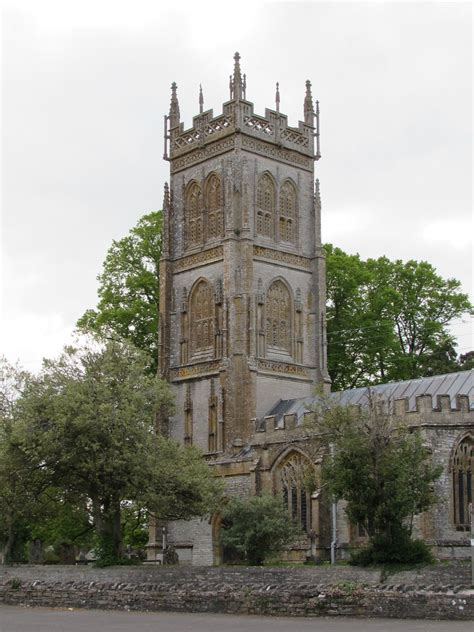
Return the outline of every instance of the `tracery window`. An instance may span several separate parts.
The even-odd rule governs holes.
[[[287,180],[281,187],[280,191],[279,208],[279,234],[280,240],[292,243],[296,243],[297,239],[297,199],[296,190],[293,184]]]
[[[311,529],[311,487],[314,486],[314,468],[309,459],[299,453],[295,452],[287,457],[279,469],[279,477],[278,486],[281,486],[284,503],[293,519],[308,533]]]
[[[473,502],[473,477],[474,455],[474,436],[468,435],[457,447],[453,457],[452,468],[453,497],[454,523],[457,530],[462,531],[469,531],[470,527],[469,520],[469,504]]]
[[[201,243],[203,238],[203,214],[201,188],[196,182],[192,182],[189,187],[186,193],[185,200],[186,235],[187,246],[192,246]]]
[[[282,280],[275,280],[267,291],[265,305],[266,331],[266,346],[267,350],[280,352],[282,351],[291,355],[292,351],[292,302],[289,290]]]
[[[195,356],[200,355],[208,356],[213,354],[214,346],[214,319],[215,305],[213,289],[210,283],[203,279],[196,285],[192,294],[191,303],[191,313],[189,321],[191,346],[191,354]]]
[[[210,239],[223,236],[223,220],[222,197],[221,181],[218,175],[213,172],[208,178],[205,189],[205,200],[207,212],[207,238]]]
[[[276,196],[275,191],[275,186],[273,181],[269,174],[265,173],[260,178],[257,189],[257,234],[273,238],[274,236],[275,209],[275,200]]]

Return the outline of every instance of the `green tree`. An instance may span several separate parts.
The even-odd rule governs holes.
[[[469,370],[474,369],[474,351],[470,351],[466,353],[461,355],[459,359],[459,366],[461,370]]]
[[[42,493],[41,502],[43,509],[40,520],[31,520],[29,534],[32,540],[40,540],[44,547],[52,547],[60,562],[66,563],[74,561],[78,548],[92,549],[94,541],[94,526],[88,506],[87,498],[78,496],[66,497],[61,489],[49,487]]]
[[[232,498],[225,507],[222,513],[222,521],[221,540],[223,545],[236,553],[242,559],[251,565],[261,565],[269,555],[279,552],[297,536],[298,530],[292,521],[281,497],[265,494],[244,499],[238,498]]]
[[[173,403],[168,385],[148,372],[149,358],[129,343],[109,341],[104,344],[90,344],[79,348],[67,347],[57,361],[45,361],[41,374],[31,382],[21,400],[21,413],[28,426],[28,439],[24,448],[27,453],[37,455],[48,474],[50,485],[60,489],[66,498],[86,499],[97,536],[97,549],[102,560],[113,561],[122,556],[122,509],[131,502],[159,516],[185,519],[206,513],[218,497],[219,487],[197,449],[180,445],[161,436],[155,429],[156,408],[172,410]]]
[[[41,462],[36,455],[27,454],[22,446],[27,433],[18,410],[18,403],[21,398],[31,376],[17,366],[12,365],[2,356],[0,362],[0,543],[3,548],[3,557],[4,563],[20,560],[24,558],[24,546],[31,533],[31,523],[36,520],[40,520],[44,513],[44,507],[40,500],[48,484],[48,480],[41,468]]]
[[[463,367],[455,356],[456,341],[448,329],[450,321],[474,310],[466,295],[461,292],[459,280],[441,278],[429,263],[412,261],[392,261],[385,257],[365,261],[358,255],[350,255],[328,243],[325,247],[327,262],[327,317],[328,365],[334,391],[382,382],[395,381],[457,370]],[[150,370],[155,373],[157,366],[157,340],[159,309],[159,290],[158,275],[161,246],[162,214],[158,211],[143,216],[126,237],[111,244],[99,276],[98,304],[96,310],[87,310],[77,323],[81,330],[128,340],[138,348],[150,355]]]
[[[392,562],[415,561],[422,561],[428,557],[426,548],[411,541],[413,520],[416,515],[426,510],[435,502],[434,483],[441,473],[442,467],[433,465],[431,456],[424,446],[420,432],[401,425],[391,415],[384,411],[384,405],[368,391],[369,404],[367,410],[325,403],[316,413],[316,427],[328,447],[328,455],[323,464],[323,481],[332,497],[347,501],[346,512],[350,521],[363,526],[370,539],[370,547],[363,555],[363,560],[370,562]]]
[[[377,383],[415,378],[430,374],[459,370],[459,364],[455,357],[456,338],[448,331],[448,324],[455,318],[474,313],[467,295],[460,291],[460,282],[454,279],[444,280],[428,262],[391,260],[384,257],[364,261],[357,255],[350,255],[331,245],[326,245],[328,302],[327,307],[328,363],[334,391]]]
[[[102,271],[97,278],[99,282],[97,309],[88,309],[78,321],[77,325],[80,330],[127,340],[150,356],[150,370],[156,373],[157,361],[157,340],[159,308],[159,263],[161,254],[162,232],[162,212],[158,211],[144,215],[125,237],[117,241],[113,241],[104,261]]]

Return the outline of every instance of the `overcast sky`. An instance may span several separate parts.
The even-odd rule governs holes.
[[[304,81],[310,78],[321,108],[321,159],[316,165],[323,201],[323,239],[362,256],[428,260],[443,276],[459,278],[472,296],[472,8],[470,3],[338,3],[184,2],[4,0],[2,18],[2,212],[1,216],[2,292],[1,352],[35,371],[44,357],[55,356],[69,339],[77,318],[96,303],[97,275],[112,239],[122,237],[144,213],[160,208],[169,165],[163,161],[162,116],[169,110],[170,82],[177,81],[181,113],[187,128],[198,111],[199,82],[203,85],[205,106],[218,114],[227,96],[235,49],[241,52],[243,72],[247,73],[247,96],[259,114],[274,106],[275,82],[280,81],[281,111],[288,114],[291,126],[303,117]],[[472,320],[454,325],[461,352],[473,348]]]

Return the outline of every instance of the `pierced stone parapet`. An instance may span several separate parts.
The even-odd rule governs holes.
[[[283,148],[290,149],[314,158],[314,144],[313,140],[314,130],[310,125],[300,122],[298,127],[292,127],[288,126],[287,116],[278,112],[266,109],[265,116],[254,114],[252,102],[240,101],[231,108],[224,106],[224,113],[214,118],[212,109],[194,117],[192,127],[185,130],[182,123],[170,132],[170,160],[177,158],[190,151],[216,141],[224,137],[237,132],[269,142]]]

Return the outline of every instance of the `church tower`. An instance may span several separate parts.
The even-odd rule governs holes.
[[[292,128],[280,110],[280,92],[276,83],[275,109],[265,109],[265,116],[254,114],[254,106],[246,97],[246,75],[241,73],[240,56],[236,52],[229,87],[229,100],[223,104],[223,112],[215,117],[212,110],[205,110],[202,89],[199,94],[199,110],[189,130],[181,123],[177,87],[173,82],[169,115],[165,116],[165,159],[170,162],[170,185],[165,185],[163,246],[160,267],[160,327],[159,374],[171,383],[176,396],[176,412],[167,429],[171,437],[199,446],[211,458],[245,444],[254,432],[251,420],[265,415],[278,400],[312,395],[316,386],[329,389],[325,337],[325,263],[321,246],[319,182],[314,180],[314,164],[319,158],[319,106],[314,107],[310,81],[305,82],[304,121]]]

